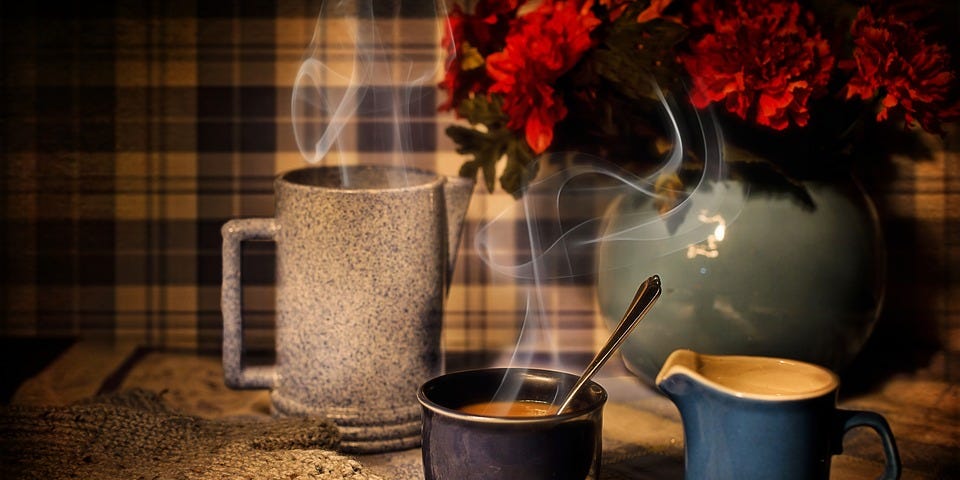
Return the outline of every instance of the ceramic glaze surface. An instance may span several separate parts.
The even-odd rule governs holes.
[[[656,383],[678,407],[683,423],[685,447],[685,478],[720,480],[775,478],[781,480],[828,480],[832,456],[841,453],[844,434],[852,428],[864,426],[874,429],[880,436],[886,457],[886,470],[881,478],[892,480],[900,476],[900,460],[893,434],[884,418],[875,412],[836,409],[838,381],[833,373],[819,366],[789,360],[763,357],[702,355],[688,350],[677,350],[669,356],[657,378]]]
[[[651,383],[672,350],[687,348],[706,353],[772,356],[801,360],[840,370],[849,364],[871,334],[882,303],[885,278],[885,256],[878,222],[871,202],[855,184],[843,185],[810,184],[808,189],[815,207],[807,208],[785,195],[749,194],[749,184],[730,181],[695,194],[686,209],[670,223],[660,218],[648,198],[638,196],[622,197],[609,209],[604,234],[627,230],[642,219],[648,241],[614,239],[603,241],[598,248],[598,302],[606,324],[613,329],[631,298],[634,286],[651,274],[659,274],[666,286],[657,306],[622,345],[622,353],[629,369]],[[696,230],[710,232],[696,237],[676,233]]]
[[[418,385],[441,372],[440,341],[445,286],[451,257],[455,252],[448,242],[457,241],[472,182],[447,181],[424,171],[384,167],[352,167],[343,176],[340,168],[295,169],[276,180],[276,219],[235,220],[224,226],[225,249],[223,303],[225,320],[224,361],[227,384],[239,388],[271,388],[272,407],[277,415],[322,415],[336,422],[343,436],[342,447],[357,453],[415,447],[420,439],[420,410],[415,398]],[[277,288],[276,365],[266,370],[241,368],[238,301],[239,263],[227,251],[242,238],[272,238],[277,244]],[[447,191],[456,194],[452,206],[446,202]]]
[[[606,392],[595,382],[588,383],[576,396],[571,410],[561,415],[525,417],[498,417],[473,414],[461,411],[466,406],[491,400],[501,387],[516,392],[516,399],[550,403],[559,402],[578,380],[576,375],[549,370],[493,368],[452,373],[427,381],[417,393],[423,408],[423,456],[424,472],[426,480],[515,480],[596,480],[599,476],[601,451],[602,409],[607,398]]]
[[[776,399],[809,397],[821,395],[837,388],[838,380],[835,375],[823,368],[801,362],[776,358],[716,355],[697,355],[689,352],[689,358],[683,359],[682,354],[674,352],[673,360],[664,371],[668,374],[675,369],[684,369],[719,388],[737,396],[752,398],[772,398]]]

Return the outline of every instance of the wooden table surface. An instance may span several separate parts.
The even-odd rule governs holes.
[[[269,396],[267,391],[234,391],[224,385],[219,357],[188,353],[148,351],[131,345],[81,341],[73,345],[38,374],[21,383],[10,403],[37,405],[65,405],[94,395],[136,387],[165,392],[163,399],[173,407],[188,414],[209,418],[222,418],[242,416],[269,417]],[[904,468],[903,479],[960,479],[960,389],[957,385],[923,379],[915,375],[898,375],[890,378],[873,391],[842,398],[840,407],[873,410],[886,416],[896,436]],[[683,479],[683,438],[679,414],[671,402],[634,377],[602,372],[598,380],[608,391],[610,399],[604,411],[602,479]],[[879,439],[870,429],[853,430],[845,439],[843,455],[834,457],[831,479],[873,479],[881,472],[883,459]],[[356,457],[368,470],[388,478],[423,478],[419,449]]]

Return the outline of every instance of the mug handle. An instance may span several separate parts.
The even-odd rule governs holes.
[[[885,457],[885,468],[883,474],[878,480],[898,480],[901,475],[901,464],[898,449],[890,426],[883,416],[877,413],[868,411],[837,409],[837,415],[840,429],[835,454],[842,453],[842,440],[844,435],[853,428],[864,426],[870,427],[880,436],[883,446]]]
[[[242,339],[243,327],[242,316],[241,243],[246,240],[267,240],[276,241],[279,226],[274,218],[231,219],[222,226],[221,233],[223,238],[222,253],[222,269],[221,308],[223,316],[223,331],[222,360],[226,385],[231,388],[244,389],[272,388],[274,386],[275,372],[274,366],[262,366],[244,367]]]

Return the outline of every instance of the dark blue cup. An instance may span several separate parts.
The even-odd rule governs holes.
[[[507,391],[517,400],[558,404],[578,379],[576,375],[549,370],[493,368],[452,373],[435,378],[425,383],[418,392],[423,414],[422,447],[425,478],[429,480],[494,480],[498,479],[553,480],[598,479],[601,455],[602,409],[607,397],[605,390],[594,382],[588,383],[575,398],[570,409],[561,415],[521,417],[488,416],[464,413],[460,408],[502,397],[502,392]]]

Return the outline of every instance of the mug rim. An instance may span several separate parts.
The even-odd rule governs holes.
[[[313,191],[317,190],[334,191],[340,194],[359,194],[384,191],[397,192],[428,190],[436,188],[446,182],[446,177],[420,167],[374,164],[358,164],[356,165],[337,166],[329,165],[313,165],[296,168],[279,173],[275,178],[275,183],[292,189]],[[288,177],[299,173],[313,170],[320,171],[338,171],[343,169],[354,170],[406,171],[427,177],[424,182],[407,185],[354,188],[348,188],[326,185],[312,185],[293,181]]]
[[[608,399],[607,391],[599,384],[591,380],[584,387],[599,389],[599,397],[594,401],[590,402],[587,408],[568,411],[559,415],[554,414],[538,416],[516,417],[501,417],[472,414],[438,404],[427,397],[426,389],[451,377],[463,375],[475,375],[481,373],[503,372],[503,375],[512,370],[535,373],[556,378],[561,376],[568,377],[574,382],[578,379],[577,375],[562,371],[538,368],[514,367],[489,367],[456,371],[440,375],[424,382],[417,391],[417,398],[422,406],[442,416],[471,423],[512,425],[547,424],[557,422],[562,422],[596,412],[603,407]]]

